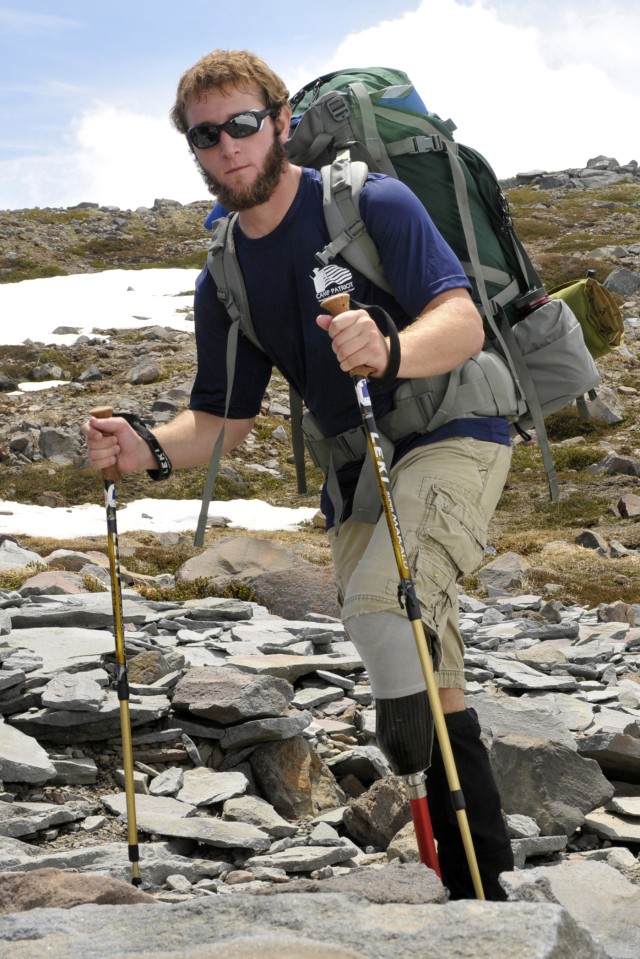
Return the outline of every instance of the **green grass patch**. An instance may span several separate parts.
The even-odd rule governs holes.
[[[536,524],[547,529],[590,528],[596,526],[607,509],[609,501],[606,496],[587,495],[580,491],[574,491],[554,503],[547,498],[538,500],[533,506],[533,512]]]
[[[247,583],[240,581],[233,581],[221,588],[212,586],[211,581],[205,578],[199,578],[193,581],[179,581],[174,588],[162,588],[151,586],[138,586],[138,591],[144,598],[155,601],[168,601],[185,602],[189,600],[211,597],[237,599],[248,602],[259,602],[258,598],[252,587]]]
[[[87,220],[94,218],[98,215],[98,211],[90,209],[56,209],[46,208],[44,209],[37,208],[20,211],[20,220],[32,221],[40,225],[54,225],[71,224]]]
[[[11,591],[18,590],[30,578],[42,572],[46,572],[50,571],[50,567],[45,564],[35,562],[29,564],[25,567],[12,568],[0,570],[0,589]]]
[[[525,245],[534,241],[539,241],[543,240],[554,244],[554,249],[558,239],[562,234],[562,224],[544,217],[536,218],[528,216],[519,218],[516,225],[518,236]]]
[[[41,278],[46,278],[69,275],[68,271],[60,267],[50,264],[43,265],[30,260],[13,260],[11,267],[4,269],[0,272],[0,283],[12,283]]]
[[[552,453],[555,466],[558,474],[569,471],[579,471],[584,470],[603,459],[603,453],[601,449],[580,445],[560,447],[554,447]],[[542,459],[538,445],[519,444],[514,453],[512,464],[513,472],[543,469]]]

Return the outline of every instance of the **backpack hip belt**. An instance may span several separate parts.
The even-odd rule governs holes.
[[[497,353],[483,351],[448,374],[402,381],[394,393],[394,409],[378,419],[378,432],[386,460],[390,462],[397,442],[411,435],[423,435],[454,419],[462,418],[499,416],[514,419],[523,409],[507,364]],[[336,529],[339,528],[343,502],[336,473],[346,466],[363,462],[354,497],[352,516],[361,522],[376,523],[381,509],[374,470],[368,470],[367,443],[363,427],[359,426],[328,438],[323,434],[313,413],[304,413],[302,424],[306,446],[314,463],[322,471],[336,515]]]

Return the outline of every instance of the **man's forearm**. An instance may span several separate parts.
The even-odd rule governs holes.
[[[216,441],[224,424],[222,418],[201,411],[185,410],[169,423],[152,431],[169,457],[175,469],[205,465],[209,462]],[[225,425],[224,453],[240,445],[250,431],[254,423],[253,419],[236,420],[228,419]],[[150,464],[144,464],[143,468],[154,469],[155,463],[149,450]]]
[[[477,353],[483,346],[484,337],[482,321],[475,306],[466,292],[462,290],[438,296],[417,319],[400,333],[401,357],[399,376],[406,378],[436,375],[447,372]]]

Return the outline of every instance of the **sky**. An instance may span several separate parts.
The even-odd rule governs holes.
[[[502,179],[533,169],[559,170],[583,166],[596,155],[614,156],[621,164],[640,159],[639,0],[351,0],[294,3],[289,0],[234,0],[232,4],[211,0],[125,0],[93,3],[81,0],[0,0],[0,209],[71,206],[86,201],[128,209],[150,205],[160,196],[185,203],[208,197],[184,141],[167,120],[178,79],[200,56],[214,48],[249,48],[263,57],[284,79],[292,93],[319,74],[346,67],[381,65],[406,70],[430,110],[457,123],[456,139],[479,149]]]

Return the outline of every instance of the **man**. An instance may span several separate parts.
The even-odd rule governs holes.
[[[396,379],[440,378],[482,349],[485,334],[462,267],[412,192],[391,177],[370,175],[359,200],[362,217],[377,247],[394,295],[386,294],[339,258],[331,269],[319,270],[314,254],[329,241],[322,210],[322,183],[319,173],[289,164],[285,149],[291,120],[286,86],[264,62],[247,51],[216,51],[200,59],[181,79],[171,117],[186,138],[205,181],[226,209],[240,212],[233,237],[262,351],[241,335],[224,440],[225,453],[240,444],[250,432],[274,364],[302,395],[322,436],[333,437],[362,425],[349,370],[368,366],[377,424],[392,408]],[[486,898],[505,898],[497,876],[514,865],[502,819],[499,799],[474,711],[466,709],[462,639],[458,627],[456,580],[475,569],[482,557],[488,522],[499,499],[510,463],[509,429],[505,419],[478,417],[455,419],[431,433],[414,432],[396,441],[391,474],[394,497],[426,630],[434,645],[438,683]],[[377,703],[379,740],[395,769],[398,717],[406,740],[422,741],[429,710],[413,632],[397,598],[397,572],[385,521],[364,522],[351,515],[362,460],[343,464],[337,473],[338,490],[325,486],[321,497],[332,547],[342,618],[366,665]],[[189,409],[150,436],[140,436],[124,419],[90,420],[84,426],[91,464],[99,470],[116,464],[121,474],[140,469],[167,471],[162,455],[178,469],[207,463],[223,426],[226,388],[225,362],[229,317],[218,299],[213,278],[205,268],[196,283],[195,311],[197,368]],[[427,780],[430,807],[444,881],[455,899],[475,895],[437,742]],[[389,383],[390,344],[365,308],[353,308],[331,318],[318,305],[337,285],[355,301],[384,307],[398,328],[401,351],[397,376]]]

